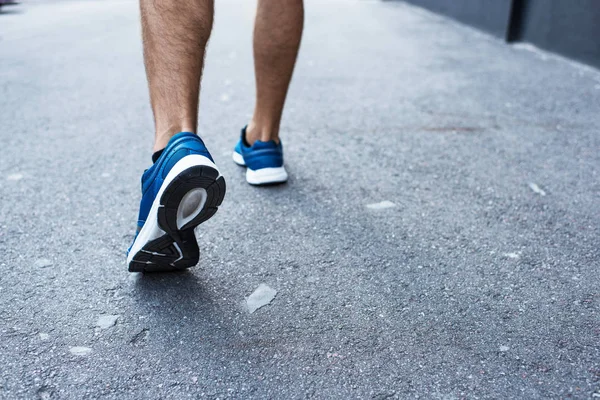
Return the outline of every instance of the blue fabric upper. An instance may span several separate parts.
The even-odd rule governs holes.
[[[142,228],[147,218],[153,203],[164,181],[169,172],[176,163],[187,155],[196,154],[204,156],[214,162],[209,152],[200,137],[193,133],[189,132],[181,132],[172,137],[164,150],[156,162],[148,169],[143,174],[141,179],[142,195],[138,219],[136,236]]]
[[[245,138],[246,128],[243,128],[242,130],[240,139],[233,150],[242,156],[247,167],[252,170],[257,170],[265,168],[275,168],[283,166],[283,150],[281,142],[277,143],[273,140],[265,142],[258,140],[251,146],[248,146]]]

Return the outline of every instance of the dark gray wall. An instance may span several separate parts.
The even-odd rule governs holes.
[[[515,28],[514,39],[533,43],[542,48],[557,52],[593,65],[600,67],[600,0],[526,0],[522,11],[521,24]]]
[[[484,30],[509,41],[526,41],[548,50],[556,52],[600,68],[600,0],[405,0],[405,1],[451,17],[457,20]]]
[[[404,0],[410,3],[426,8],[438,13],[446,15],[465,23],[487,31],[499,37],[505,38],[507,33],[507,28],[509,23],[512,0]]]

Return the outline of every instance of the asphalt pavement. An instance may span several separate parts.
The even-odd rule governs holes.
[[[180,399],[185,398],[314,399],[480,399],[600,398],[600,72],[525,45],[512,45],[401,2],[323,0],[308,2],[305,35],[282,126],[290,183],[262,189],[246,185],[243,170],[232,163],[229,154],[251,112],[254,92],[251,48],[253,2],[226,0],[217,2],[215,28],[209,46],[201,99],[200,132],[227,181],[228,193],[217,215],[198,229],[201,263],[187,273],[144,275],[128,273],[124,255],[135,230],[141,173],[150,163],[153,129],[141,53],[139,15],[135,0],[29,2],[0,11],[0,301],[0,399]]]

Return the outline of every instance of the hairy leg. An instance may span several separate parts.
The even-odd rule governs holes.
[[[205,49],[212,29],[214,5],[213,0],[140,0],[144,57],[155,124],[155,135],[154,152],[163,149],[174,134],[184,131],[196,133],[197,127],[200,83],[204,61]]]
[[[247,139],[251,144],[257,140],[267,141],[272,140],[278,141],[280,123],[285,100],[295,64],[300,44],[303,29],[304,11],[302,0],[258,0],[258,7],[256,16],[253,41],[256,84],[256,103],[252,119],[248,125],[247,134]]]

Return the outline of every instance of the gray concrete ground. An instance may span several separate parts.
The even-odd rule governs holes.
[[[0,278],[0,398],[116,398],[276,398],[440,398],[600,398],[599,238],[600,230],[600,73],[544,53],[508,46],[497,40],[402,3],[371,1],[310,1],[307,7],[306,33],[282,129],[291,181],[285,186],[261,189],[248,186],[228,155],[252,109],[253,84],[250,47],[253,2],[218,1],[215,31],[210,44],[202,97],[201,132],[228,182],[228,193],[219,214],[201,227],[198,237],[202,251],[200,266],[186,273],[140,276],[126,272],[125,251],[133,237],[139,197],[139,177],[150,161],[152,127],[140,47],[136,1],[39,2],[15,7],[0,16]],[[250,314],[243,302],[262,283],[278,292],[272,302]],[[387,208],[366,207],[385,200],[395,205]]]

